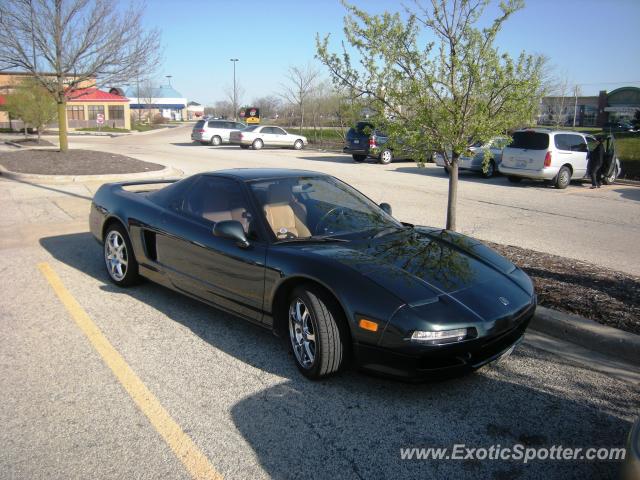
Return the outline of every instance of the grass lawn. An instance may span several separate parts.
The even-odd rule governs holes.
[[[146,124],[142,123],[138,124],[137,123],[133,125],[132,126],[132,130],[139,131],[137,132],[142,132],[151,130],[155,129],[164,128],[162,125]]]
[[[624,178],[640,180],[640,135],[621,138],[616,138],[615,143],[618,156],[622,165],[623,176]]]

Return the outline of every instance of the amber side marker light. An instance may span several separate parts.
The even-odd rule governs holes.
[[[359,322],[359,327],[365,330],[376,332],[378,329],[378,323],[365,319],[360,319]]]

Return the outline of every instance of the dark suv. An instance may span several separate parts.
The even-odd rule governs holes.
[[[386,148],[385,145],[388,141],[388,136],[375,129],[374,124],[367,122],[358,122],[355,126],[349,129],[346,136],[346,143],[343,152],[351,154],[355,162],[362,162],[369,157],[376,158],[381,164],[388,164],[392,162],[394,158],[393,152],[390,148]]]

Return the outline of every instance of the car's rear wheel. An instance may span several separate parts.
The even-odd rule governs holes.
[[[609,176],[604,176],[603,179],[603,183],[606,185],[610,185],[614,184],[617,178],[618,174],[619,174],[617,165],[615,165],[613,173]]]
[[[212,136],[210,143],[214,146],[219,146],[222,142],[222,141],[221,137],[220,137],[216,135]]]
[[[293,148],[296,150],[300,150],[303,148],[304,144],[302,140],[296,140],[293,145]]]
[[[297,367],[305,376],[311,379],[319,379],[339,371],[344,362],[345,352],[344,336],[339,325],[340,313],[339,308],[329,295],[311,285],[295,288],[290,298],[288,313],[288,324],[290,341]]]
[[[379,160],[381,164],[386,164],[384,165],[391,163],[393,160],[393,153],[392,151],[388,149],[384,149],[380,154],[379,156]]]
[[[488,178],[490,178],[494,176],[496,172],[495,162],[492,160],[490,160],[488,165],[486,171],[483,170],[482,173],[483,177]]]
[[[138,264],[135,258],[129,237],[122,225],[118,223],[113,223],[108,228],[104,237],[104,256],[105,264],[110,280],[117,285],[122,287],[129,286],[139,281]]]
[[[565,189],[570,184],[571,178],[571,170],[566,166],[560,167],[560,169],[555,179],[554,186],[558,189]]]
[[[252,148],[255,150],[260,150],[263,146],[264,145],[262,140],[260,139],[255,139],[252,144]]]
[[[367,156],[365,155],[356,154],[352,154],[352,157],[354,161],[360,163],[366,160]]]
[[[521,177],[513,176],[508,176],[508,181],[512,183],[517,183],[521,182],[522,178]]]

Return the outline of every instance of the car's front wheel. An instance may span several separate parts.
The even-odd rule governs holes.
[[[294,143],[293,148],[296,150],[301,150],[304,146],[304,144],[302,140],[296,140]]]
[[[319,379],[339,371],[344,362],[345,352],[344,336],[338,324],[340,316],[339,308],[329,296],[319,289],[309,286],[295,288],[290,298],[288,314],[288,325],[290,341],[298,369],[307,377],[311,379]]]
[[[252,147],[254,150],[258,150],[262,149],[263,145],[264,145],[262,140],[260,139],[257,139],[252,142]]]
[[[496,172],[495,162],[492,160],[490,160],[486,170],[487,171],[483,170],[482,173],[483,177],[488,178],[490,178],[494,176]]]
[[[216,135],[212,136],[210,143],[213,146],[219,146],[222,142],[222,141],[221,137],[220,137]]]
[[[133,253],[132,247],[127,233],[122,225],[114,223],[107,230],[104,237],[104,256],[105,264],[110,280],[117,285],[122,287],[129,286],[139,281],[138,264]]]

